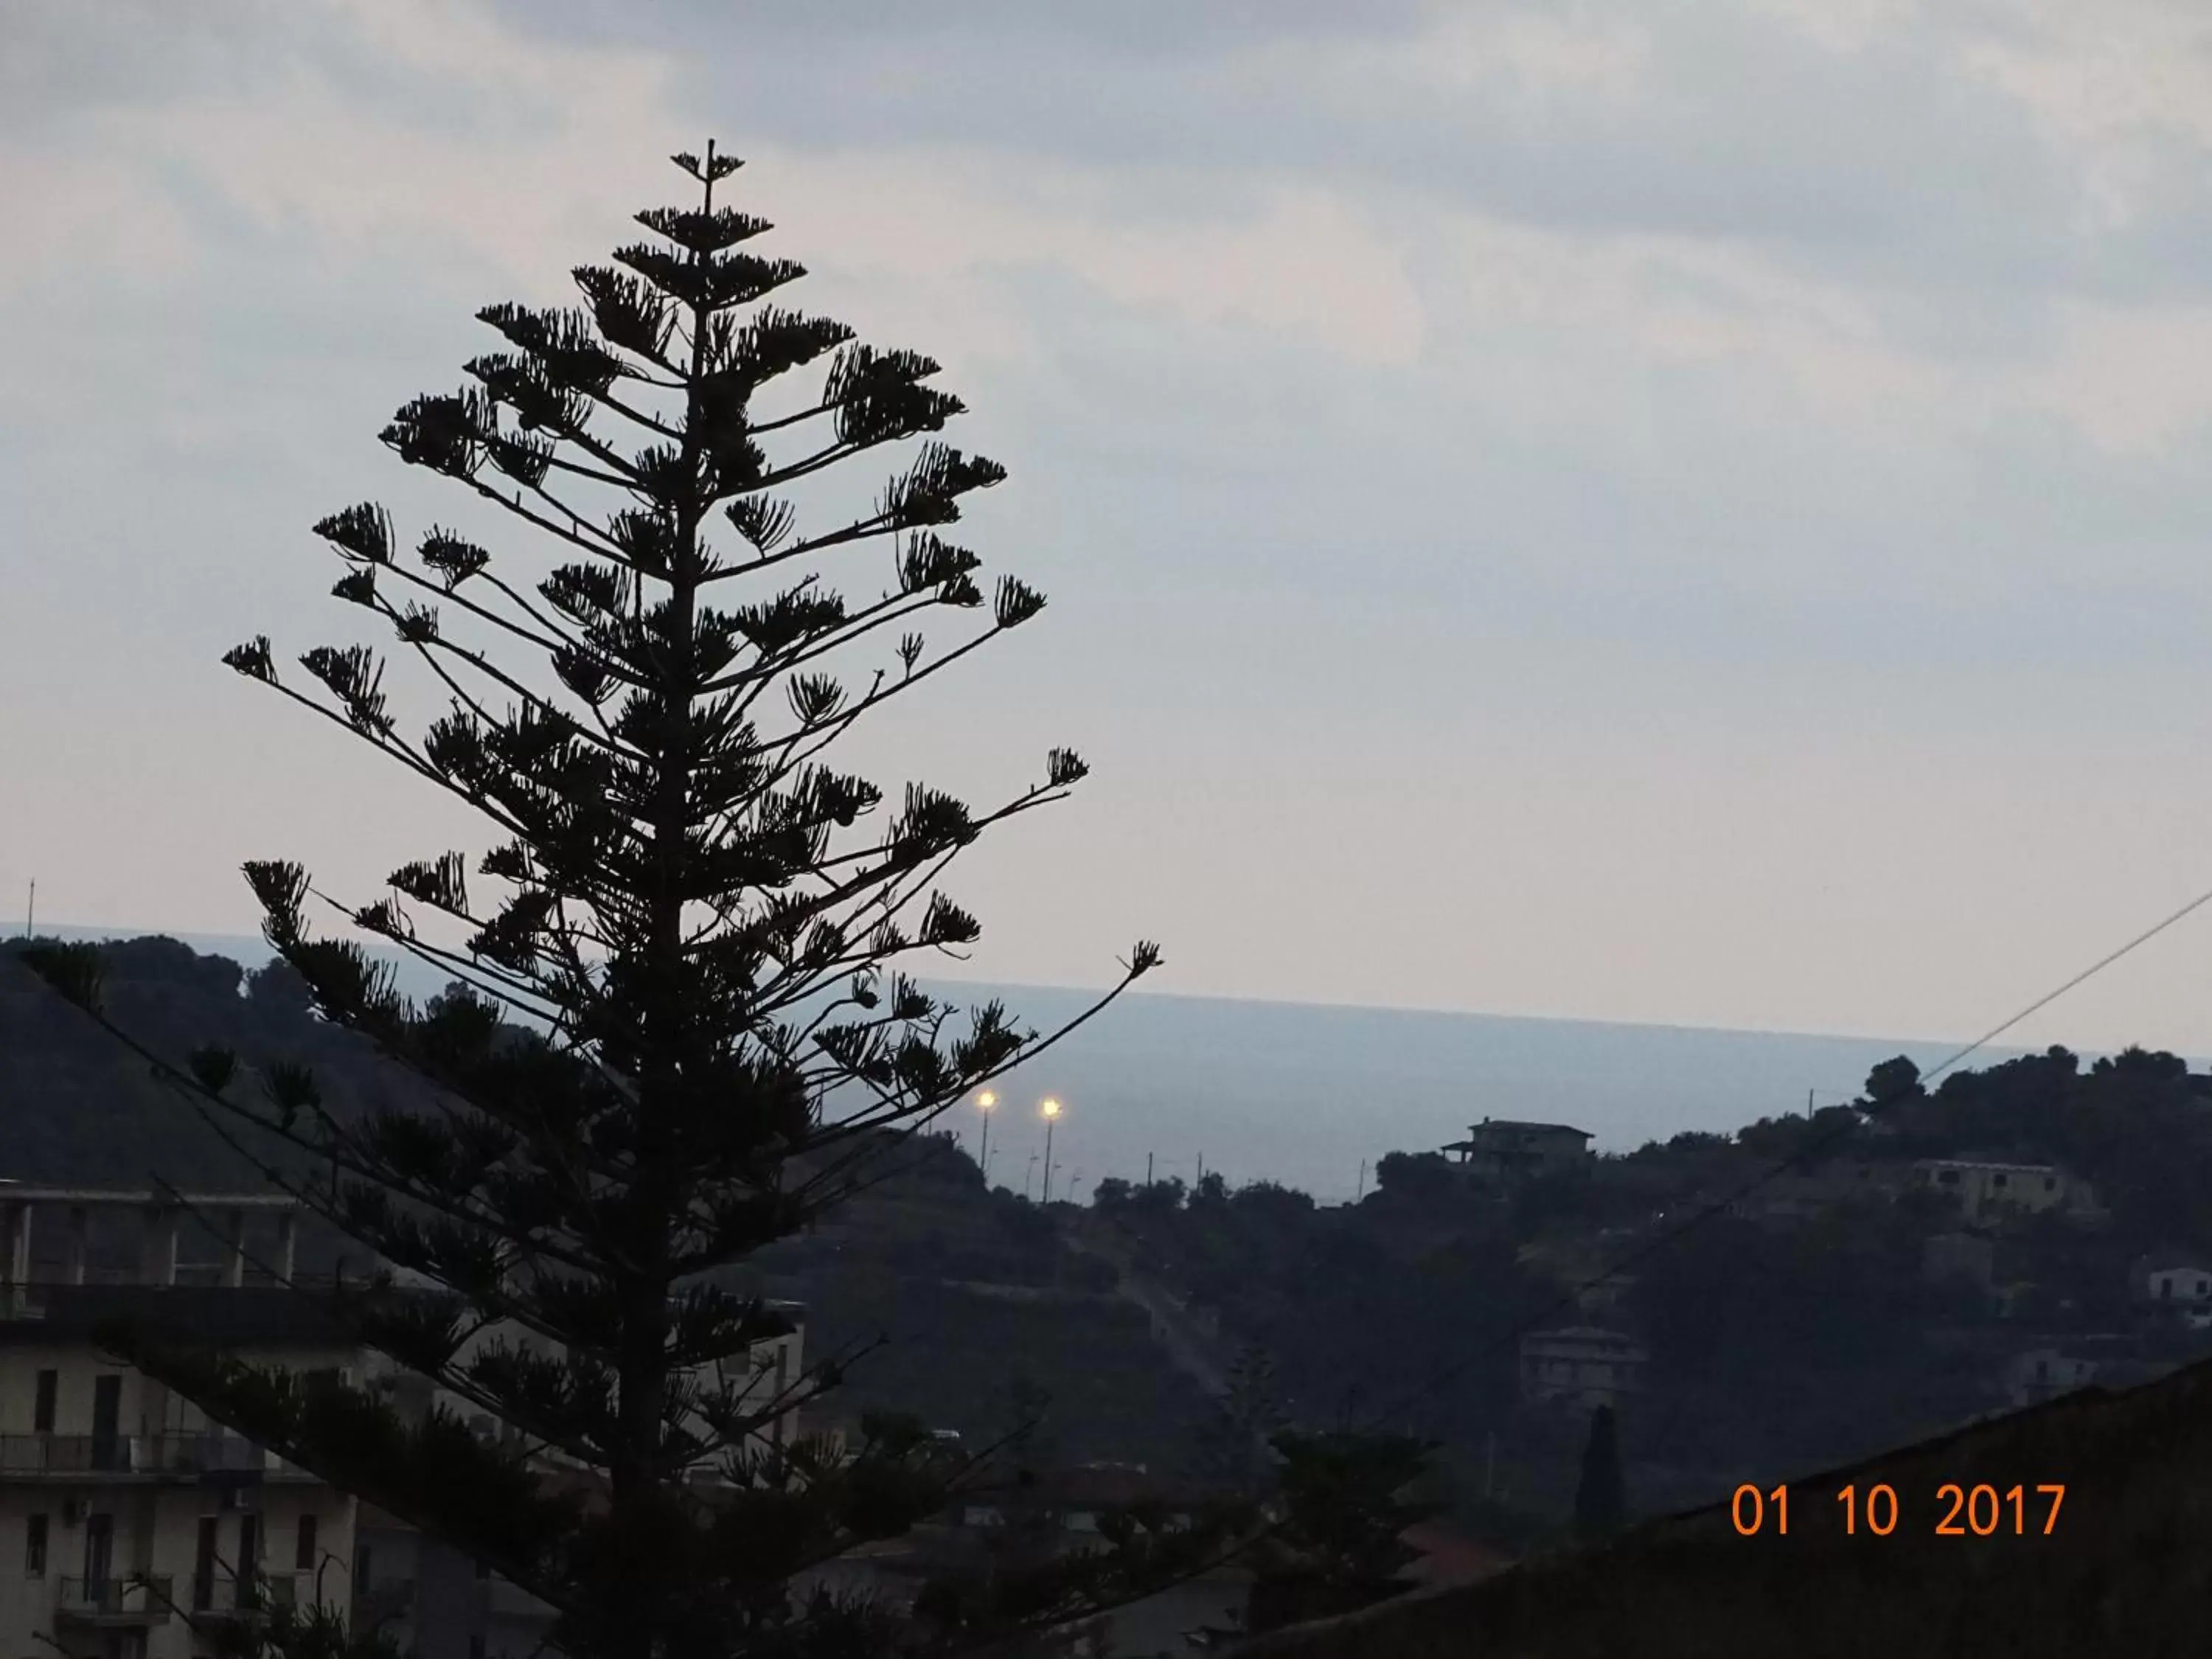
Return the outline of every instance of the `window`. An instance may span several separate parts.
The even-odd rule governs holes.
[[[113,1571],[114,1523],[112,1514],[102,1512],[87,1515],[83,1525],[84,1547],[82,1577],[88,1585],[104,1585],[115,1577]]]
[[[2056,1176],[2045,1176],[2044,1180],[2044,1190],[2049,1192],[2056,1189],[2057,1183]]]
[[[1960,1179],[1959,1170],[1948,1169],[1941,1170],[1937,1173],[1937,1180],[1942,1184],[1948,1186],[1956,1186]]]
[[[304,1571],[312,1570],[317,1565],[317,1516],[312,1513],[305,1513],[299,1517],[295,1548],[295,1569]]]
[[[1992,1180],[1992,1186],[1996,1188],[2005,1188],[2008,1184],[2008,1178],[2006,1173],[2000,1171],[1994,1174]]]
[[[54,1427],[58,1388],[58,1370],[42,1370],[36,1374],[35,1386],[33,1432],[51,1433]]]
[[[364,1544],[358,1547],[355,1573],[355,1587],[356,1594],[365,1595],[374,1589],[373,1567],[373,1552],[370,1546]]]
[[[256,1592],[259,1574],[262,1549],[260,1516],[248,1512],[240,1516],[237,1559],[233,1575],[240,1607],[250,1606]]]
[[[25,1566],[27,1577],[43,1577],[46,1573],[49,1529],[49,1516],[43,1512],[28,1516],[27,1531]]]
[[[204,1516],[198,1519],[191,1593],[191,1607],[194,1612],[207,1612],[213,1609],[219,1520],[216,1516]]]

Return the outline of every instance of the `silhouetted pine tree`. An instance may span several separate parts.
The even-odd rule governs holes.
[[[1246,1624],[1253,1632],[1352,1611],[1405,1591],[1410,1582],[1401,1576],[1420,1555],[1404,1538],[1407,1529],[1434,1516],[1443,1505],[1421,1492],[1431,1478],[1435,1443],[1409,1436],[1340,1431],[1321,1433],[1284,1431],[1271,1438],[1279,1460],[1274,1523],[1257,1551]]]
[[[1242,1344],[1228,1370],[1226,1394],[1211,1403],[1212,1410],[1198,1426],[1197,1470],[1208,1485],[1222,1492],[1255,1500],[1266,1496],[1273,1481],[1276,1460],[1270,1442],[1285,1427],[1285,1418],[1278,1398],[1273,1357],[1255,1344]]]
[[[1073,752],[1053,750],[1039,781],[988,812],[918,783],[887,813],[878,786],[827,763],[854,723],[1040,611],[1043,596],[1010,575],[985,591],[976,556],[940,535],[1002,468],[931,438],[961,409],[925,356],[860,344],[845,325],[765,303],[802,269],[744,247],[769,227],[717,199],[736,159],[674,157],[698,187],[695,205],[639,214],[649,237],[575,273],[580,310],[495,305],[478,313],[506,344],[468,364],[466,388],[407,403],[381,435],[395,453],[499,507],[556,562],[526,574],[453,529],[431,527],[408,559],[380,507],[353,506],[316,526],[348,568],[334,594],[388,623],[451,701],[417,740],[404,736],[368,647],[319,647],[299,659],[320,695],[287,684],[264,638],[230,652],[228,665],[328,717],[488,820],[496,841],[477,861],[443,851],[393,871],[391,896],[337,911],[469,987],[416,1010],[361,948],[310,931],[308,874],[288,861],[246,866],[272,946],[303,977],[321,1017],[366,1036],[426,1080],[422,1104],[342,1120],[306,1067],[207,1048],[167,1074],[215,1125],[264,1133],[311,1155],[316,1174],[282,1183],[390,1265],[335,1304],[368,1343],[508,1431],[485,1444],[446,1408],[405,1419],[380,1394],[112,1333],[136,1363],[287,1458],[455,1546],[558,1610],[554,1644],[576,1659],[683,1659],[945,1650],[1017,1621],[1044,1625],[1144,1585],[1199,1549],[1201,1533],[1119,1528],[1116,1548],[1024,1594],[952,1596],[959,1627],[906,1630],[789,1587],[802,1570],[932,1512],[962,1472],[911,1422],[874,1421],[855,1447],[774,1440],[771,1425],[836,1383],[842,1360],[817,1361],[781,1383],[756,1358],[793,1327],[787,1313],[733,1286],[726,1273],[834,1206],[966,1092],[1045,1046],[993,1002],[955,1018],[895,964],[975,941],[977,921],[933,885],[949,861],[992,825],[1062,796],[1085,772]],[[791,487],[919,438],[867,505],[803,529]],[[40,956],[49,981],[98,1015],[98,953],[64,947]],[[329,1653],[343,1632],[285,1614],[264,1626],[271,1646]],[[848,599],[824,573],[878,548],[881,590]],[[977,621],[957,643],[932,648],[918,625],[939,612]],[[1115,992],[1159,960],[1139,942]]]
[[[1593,1410],[1575,1501],[1574,1526],[1577,1536],[1588,1542],[1600,1540],[1619,1530],[1626,1518],[1625,1488],[1619,1450],[1615,1413],[1611,1407],[1601,1405]]]

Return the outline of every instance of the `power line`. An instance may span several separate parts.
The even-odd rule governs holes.
[[[1742,1200],[1849,1136],[1858,1126],[1849,1120],[1816,1136],[1796,1152],[1736,1190],[1697,1211],[1674,1228],[1661,1233],[1620,1261],[1570,1288],[1528,1322],[1515,1327],[1499,1341],[1446,1367],[1368,1419],[1366,1429],[1376,1429],[1493,1356],[1498,1348],[1517,1341],[1567,1307],[1578,1306],[1583,1293],[1645,1262],[1684,1236],[1740,1203]],[[1923,1084],[1947,1072],[2038,1012],[2212,902],[2212,890],[2209,890],[1948,1056],[1918,1079]]]

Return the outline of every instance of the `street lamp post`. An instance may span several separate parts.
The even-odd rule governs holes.
[[[1053,1164],[1053,1132],[1063,1108],[1056,1098],[1047,1097],[1041,1103],[1040,1111],[1047,1124],[1047,1139],[1045,1150],[1042,1202],[1049,1205]]]
[[[975,1103],[982,1116],[981,1141],[979,1157],[979,1166],[988,1188],[988,1132],[991,1112],[997,1103],[997,1096],[988,1090],[981,1091],[977,1097]]]

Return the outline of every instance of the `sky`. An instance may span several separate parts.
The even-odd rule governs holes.
[[[364,902],[397,863],[482,836],[368,751],[218,665],[228,645],[266,632],[283,654],[358,637],[311,523],[366,497],[419,531],[463,509],[374,441],[400,402],[456,384],[489,300],[550,303],[682,183],[664,158],[711,137],[747,160],[737,196],[811,272],[791,300],[934,357],[972,410],[948,435],[1010,468],[962,526],[970,545],[1051,595],[1048,611],[862,744],[872,768],[989,799],[1026,784],[1052,744],[1077,747],[1095,773],[1073,799],[985,839],[952,884],[988,930],[964,975],[994,982],[1098,985],[1139,936],[1164,945],[1162,993],[1849,1035],[1977,1036],[2212,885],[2212,13],[2148,0],[1637,0],[1508,3],[615,4],[471,0],[0,0],[0,905],[71,922],[236,934],[256,922],[239,861],[285,855]],[[2209,908],[2012,1031],[2008,1042],[2203,1048],[2212,975]]]

